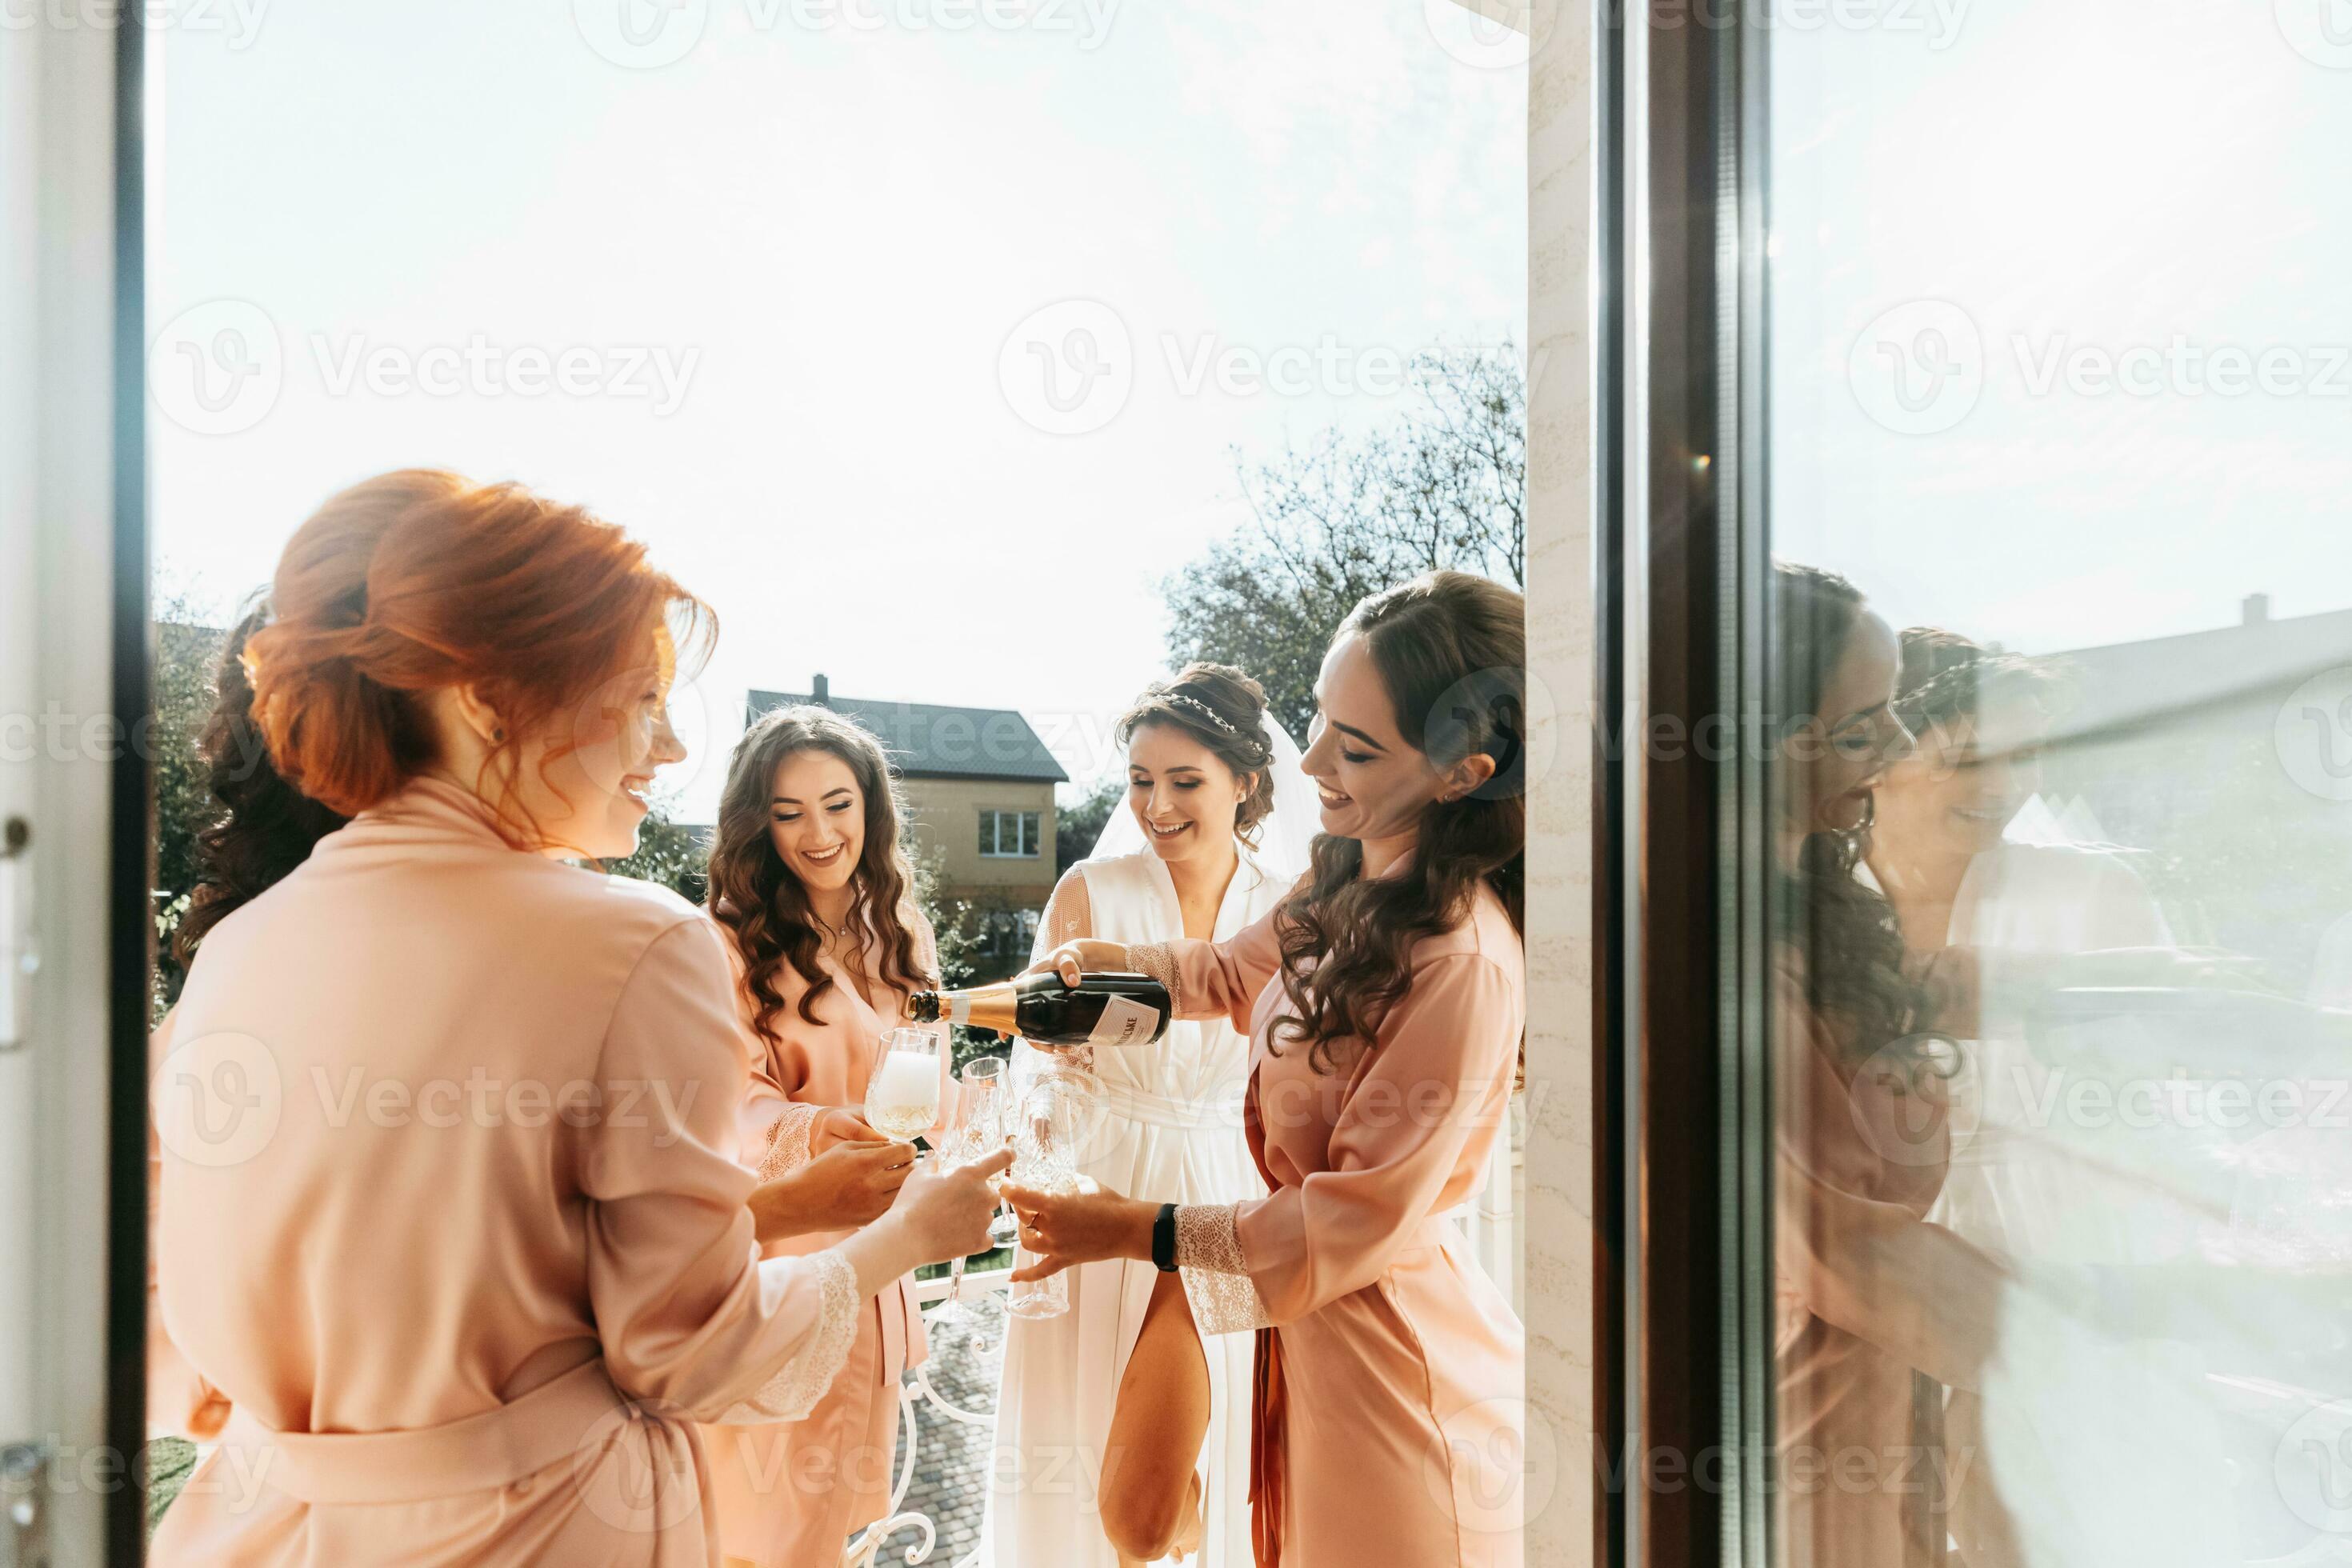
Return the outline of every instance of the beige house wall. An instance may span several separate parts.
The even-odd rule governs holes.
[[[941,853],[945,889],[950,896],[1042,910],[1055,884],[1055,788],[1051,782],[915,778],[901,780],[900,792],[908,807],[918,845]],[[985,858],[979,853],[979,820],[983,810],[1034,811],[1041,815],[1041,841],[1037,857]]]
[[[1537,0],[1517,13],[1529,22],[1532,50],[1528,81],[1529,348],[1528,509],[1530,691],[1536,758],[1549,760],[1531,785],[1528,854],[1529,1034],[1525,1251],[1530,1477],[1525,1556],[1533,1568],[1591,1564],[1594,1552],[1593,1231],[1591,836],[1593,645],[1591,515],[1593,465],[1592,249],[1595,7]]]

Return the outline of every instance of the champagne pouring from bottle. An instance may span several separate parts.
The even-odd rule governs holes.
[[[1168,989],[1160,981],[1139,973],[1079,971],[1074,963],[1066,963],[1060,973],[1030,973],[1010,981],[966,990],[915,993],[909,1002],[910,1016],[920,1023],[949,1022],[1023,1037],[1034,1045],[1062,1047],[1139,1046],[1157,1043],[1163,1037],[1173,1009]]]

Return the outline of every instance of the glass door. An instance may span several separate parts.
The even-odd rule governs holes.
[[[1623,1285],[1603,1354],[1608,1557],[1636,1563],[2287,1565],[2352,1559],[2352,537],[2343,526],[2352,397],[2352,215],[2332,167],[2352,128],[2352,29],[2340,5],[2097,6],[1884,4],[1650,9],[1610,37],[1601,131],[1624,195],[1603,194],[1599,253],[1624,358],[1601,453],[1602,707],[1615,728],[1598,1016],[1622,1041]]]
[[[1834,7],[1752,28],[1741,79],[1763,274],[1747,374],[1767,427],[1751,433],[1766,547],[1738,563],[1762,656],[1738,692],[1761,715],[1760,809],[1739,849],[1759,920],[1741,1047],[1769,1084],[1736,1134],[1769,1201],[1739,1212],[1743,1359],[1765,1404],[1751,1515],[1773,1560],[1790,1564],[2298,1564],[2352,1557],[2352,538],[2344,528],[2352,391],[2352,217],[2331,153],[2352,136],[2352,38],[2328,0],[2227,7],[1996,4]]]

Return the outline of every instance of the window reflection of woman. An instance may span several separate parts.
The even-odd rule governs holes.
[[[1941,1559],[1948,1525],[1940,1483],[1942,1384],[1970,1386],[1991,1345],[2000,1272],[1990,1258],[1925,1218],[1943,1183],[1949,1152],[1937,1042],[1922,1032],[1939,1022],[1934,992],[1910,973],[1892,908],[1855,873],[1869,843],[1878,786],[1913,742],[1894,710],[1897,639],[1851,584],[1828,573],[1784,564],[1774,574],[1780,646],[1774,710],[1787,715],[1777,906],[1779,1155],[1776,1232],[1778,1428],[1791,1561],[1817,1568],[1875,1568]],[[1844,1458],[1836,1484],[1798,1484],[1798,1477],[1824,1478]],[[1869,1456],[1868,1475],[1853,1473],[1853,1455]]]
[[[1946,1088],[1956,1132],[1954,1152],[1930,1217],[1971,1244],[2011,1258],[2053,1256],[2062,1226],[2080,1234],[2094,1209],[2120,1214],[2138,1194],[2063,1161],[2031,1128],[2052,1079],[2024,1047],[2014,1005],[2041,961],[2094,950],[2153,947],[2170,941],[2166,922],[2123,853],[2106,847],[2014,842],[2004,836],[2040,787],[2050,678],[2027,659],[1994,652],[1951,632],[1914,626],[1901,636],[1897,705],[1918,741],[1914,752],[1893,763],[1874,790],[1879,806],[1867,853],[1866,877],[1885,892],[1912,971],[1948,966],[1976,994],[1950,1011],[1975,1022]],[[1971,1564],[2018,1562],[2022,1556],[1989,1466],[1976,1466],[1954,1500],[1952,1531]],[[1975,1393],[1957,1391],[1948,1401],[1945,1436],[1953,1453],[1977,1452],[1984,1443],[1983,1410]]]
[[[2048,677],[2029,660],[1991,651],[1951,632],[1916,626],[1902,634],[1897,703],[1918,740],[1915,753],[1892,764],[1875,791],[1879,808],[1867,858],[1870,874],[1889,898],[1906,949],[1919,961],[1952,945],[2044,954],[2164,945],[2171,940],[2166,921],[2124,853],[2107,846],[2018,842],[2007,833],[2041,786],[2041,758],[2048,737]]]

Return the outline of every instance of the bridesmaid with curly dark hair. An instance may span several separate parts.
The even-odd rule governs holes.
[[[1516,1457],[1523,1453],[1524,1342],[1518,1320],[1444,1216],[1478,1189],[1507,1119],[1524,1040],[1525,640],[1522,595],[1480,577],[1439,571],[1362,601],[1343,624],[1322,663],[1312,740],[1300,766],[1318,787],[1323,824],[1309,871],[1272,913],[1230,940],[1134,945],[1081,940],[1048,956],[1059,972],[1136,969],[1164,978],[1180,1017],[1227,1017],[1252,1040],[1244,1131],[1269,1196],[1234,1204],[1175,1205],[1109,1193],[1060,1196],[1013,1190],[1037,1277],[1098,1258],[1139,1258],[1182,1272],[1188,1314],[1175,1324],[1204,1334],[1256,1331],[1252,1469],[1253,1542],[1260,1568],[1341,1568],[1369,1563],[1512,1568],[1523,1560]],[[1199,1355],[1176,1331],[1135,1354]]]
[[[754,1064],[739,1156],[766,1178],[789,1177],[815,1153],[866,1162],[873,1212],[887,1209],[914,1155],[910,1146],[879,1139],[859,1114],[877,1037],[909,1021],[908,996],[936,985],[939,963],[933,930],[910,898],[912,869],[900,842],[901,808],[879,741],[850,720],[823,706],[794,706],[763,715],[735,747],[721,798],[706,899],[726,936],[737,982],[734,1000]],[[848,1362],[804,1420],[706,1427],[719,1500],[719,1532],[728,1560],[767,1567],[835,1561],[847,1537],[880,1519],[888,1508],[901,1373],[926,1357],[925,1332],[909,1276],[863,1306]],[[770,1257],[822,1249],[838,1238],[828,1231],[769,1244]],[[949,1105],[950,1054],[942,1050],[941,1105]]]

